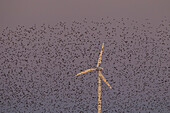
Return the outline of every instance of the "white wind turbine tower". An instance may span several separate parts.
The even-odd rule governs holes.
[[[88,69],[84,71],[79,73],[76,75],[74,76],[80,76],[78,75],[84,74],[88,72],[95,71],[95,69],[98,73],[98,113],[101,113],[101,80],[102,78],[104,82],[108,85],[111,90],[112,88],[106,80],[104,76],[103,76],[101,72],[101,71],[104,69],[98,66],[101,64],[103,50],[104,46],[104,42],[103,42],[101,51],[99,57],[97,65],[97,67],[95,68]]]

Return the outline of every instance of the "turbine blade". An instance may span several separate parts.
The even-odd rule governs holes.
[[[107,84],[110,89],[112,89],[112,88],[108,82],[107,82],[105,78],[102,74],[100,70],[99,72],[99,76],[102,80],[103,78],[103,81]]]
[[[103,42],[101,51],[99,57],[97,65],[98,68],[100,63],[101,63],[103,50],[104,46],[104,42]]]
[[[83,74],[96,70],[96,68],[90,68],[92,69],[88,69],[75,75],[75,76],[79,76],[79,75]]]

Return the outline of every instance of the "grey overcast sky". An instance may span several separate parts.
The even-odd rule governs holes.
[[[72,20],[85,17],[90,18],[95,18],[107,16],[117,18],[121,17],[140,18],[150,18],[154,20],[156,20],[165,16],[170,16],[169,9],[170,11],[170,0],[0,0],[0,25],[8,25],[27,24],[42,23],[44,22],[49,23],[53,22],[57,20]]]
[[[75,77],[76,74],[84,70],[95,67],[100,53],[102,42],[105,44],[103,53],[101,67],[105,69],[101,72],[113,89],[111,91],[106,84],[102,81],[102,113],[154,113],[167,113],[170,109],[170,76],[169,78],[170,69],[170,0],[0,0],[0,111],[3,113],[36,113],[97,113],[97,101],[98,97],[97,92],[98,85],[97,80],[97,72],[90,72],[81,76]]]

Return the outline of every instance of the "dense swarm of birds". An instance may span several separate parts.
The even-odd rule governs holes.
[[[102,113],[135,113],[139,112],[144,113],[167,113],[170,109],[170,21],[166,18],[156,24],[152,24],[151,20],[146,18],[143,22],[127,18],[115,19],[107,17],[99,20],[89,20],[85,18],[80,21],[74,21],[70,22],[60,21],[58,23],[51,25],[46,24],[27,26],[19,25],[14,28],[7,27],[1,28],[0,41],[0,113],[28,113],[32,112],[39,113],[97,113],[97,72],[90,72],[77,77],[73,76],[86,69],[92,68],[96,67],[98,58],[101,48],[102,42],[105,42],[105,45],[102,60],[102,64],[99,66],[104,67],[103,74],[113,89],[109,89],[106,84],[102,81]]]

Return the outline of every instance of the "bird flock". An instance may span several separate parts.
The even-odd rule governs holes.
[[[135,113],[139,112],[144,113],[168,113],[170,110],[170,22],[167,18],[163,18],[159,23],[152,23],[152,19],[146,19],[142,21],[126,18],[116,19],[109,17],[96,20],[92,20],[85,18],[78,21],[59,21],[53,24],[47,24],[47,23],[40,25],[34,24],[29,26],[19,25],[13,27],[0,27],[0,34],[0,113],[28,113],[32,112],[37,113],[97,113],[97,72],[90,72],[85,75],[78,78],[74,76],[76,74],[86,69],[96,66],[97,59],[101,48],[101,43],[105,41],[105,46],[102,58],[103,73],[113,89],[111,91],[106,84],[102,81],[102,113]]]

